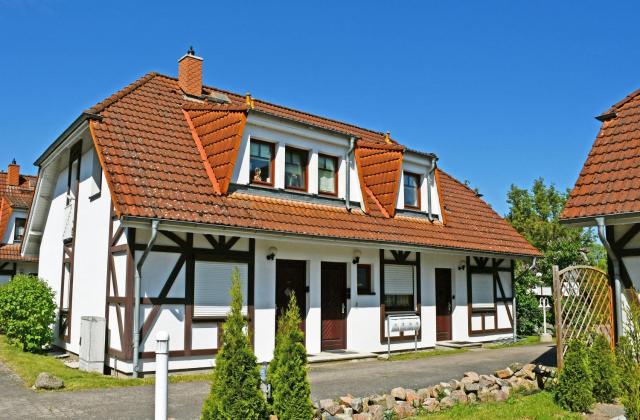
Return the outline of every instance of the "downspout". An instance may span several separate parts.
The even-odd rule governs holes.
[[[159,220],[153,220],[151,224],[151,235],[147,245],[139,261],[136,266],[134,281],[134,301],[133,324],[133,377],[136,378],[139,376],[139,354],[140,336],[139,315],[140,311],[141,279],[141,271],[144,263],[156,240],[157,234],[158,232]]]
[[[611,260],[613,265],[615,304],[615,312],[616,328],[618,337],[623,336],[624,334],[622,318],[621,297],[621,287],[620,264],[620,260],[615,254],[611,246],[606,237],[605,225],[603,217],[596,217],[598,236],[607,251],[608,256]]]
[[[345,158],[346,164],[346,184],[345,195],[346,207],[347,211],[351,212],[350,194],[351,184],[350,180],[351,174],[351,155],[355,148],[355,138],[351,136],[349,144],[349,149],[346,154]]]
[[[432,212],[432,188],[435,171],[437,167],[437,162],[438,158],[434,155],[431,159],[431,166],[429,171],[427,174],[427,196],[428,206],[427,211],[428,209],[427,215],[430,222],[434,222],[434,218]]]

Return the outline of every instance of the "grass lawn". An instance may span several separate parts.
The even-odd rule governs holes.
[[[468,351],[468,349],[463,348],[459,349],[439,349],[419,351],[417,353],[412,351],[404,353],[391,354],[390,361],[407,360],[419,359],[437,356],[457,354],[460,353],[464,353]]]
[[[540,392],[535,394],[525,396],[521,395],[517,395],[504,402],[485,403],[470,405],[460,405],[448,410],[442,412],[415,418],[425,420],[448,419],[454,418],[457,420],[469,419],[478,420],[486,420],[503,419],[508,420],[525,419],[529,420],[560,419],[580,419],[583,417],[579,414],[567,412],[554,403],[552,395],[548,392]]]
[[[537,334],[533,336],[528,336],[516,342],[506,342],[494,344],[485,345],[484,348],[492,349],[496,349],[503,348],[524,346],[531,345],[540,344],[540,338]],[[554,344],[552,343],[543,343],[546,344]]]
[[[72,369],[65,366],[63,361],[46,355],[26,353],[8,343],[4,335],[0,335],[0,360],[20,376],[29,388],[33,385],[39,373],[47,372],[60,378],[64,381],[65,386],[64,390],[74,390],[94,388],[101,388],[131,386],[153,384],[155,379],[151,377],[135,379],[131,378],[119,378],[81,371],[77,369]],[[172,383],[205,380],[210,380],[210,374],[198,374],[188,375],[170,375],[168,380]]]

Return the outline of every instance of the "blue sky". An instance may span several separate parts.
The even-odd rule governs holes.
[[[31,163],[82,111],[151,70],[176,75],[178,59],[191,44],[204,59],[205,83],[241,93],[250,91],[255,97],[382,131],[390,130],[393,137],[411,148],[438,153],[441,167],[460,180],[470,180],[501,215],[507,211],[505,197],[511,183],[526,187],[540,175],[560,188],[572,187],[599,127],[594,117],[640,86],[640,33],[637,29],[638,2],[555,1],[253,2],[91,2],[19,0],[0,0],[0,143],[3,151],[0,168],[14,157],[32,172]]]

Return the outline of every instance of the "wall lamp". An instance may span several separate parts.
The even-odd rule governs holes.
[[[358,264],[360,260],[361,255],[361,251],[359,250],[355,250],[353,254],[353,258],[352,263],[354,264]]]
[[[274,260],[275,257],[278,251],[276,247],[270,247],[268,250],[268,254],[266,255],[266,259],[270,261]]]
[[[458,267],[457,266],[458,271],[461,271],[465,269],[466,267],[466,262],[464,261],[460,261]]]

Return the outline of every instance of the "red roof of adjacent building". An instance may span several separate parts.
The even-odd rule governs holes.
[[[394,213],[404,148],[381,133],[204,86],[204,94],[219,93],[227,95],[232,103],[225,105],[198,105],[186,100],[176,78],[150,73],[89,110],[100,117],[89,122],[118,215],[132,217],[155,218],[171,221],[210,224],[236,228],[333,238],[527,256],[540,256],[539,251],[532,246],[470,189],[440,170],[437,174],[444,222],[431,222],[423,218]],[[345,207],[270,196],[260,196],[239,190],[226,193],[247,114],[253,110],[357,137],[356,161],[360,169],[361,185],[366,212],[358,208],[348,211]]]
[[[565,206],[561,218],[567,221],[610,215],[618,215],[640,212],[640,89],[619,102],[598,118],[603,121],[602,125],[576,183]]]
[[[19,175],[18,180],[18,185],[10,185],[8,181],[8,173],[4,171],[0,171],[0,240],[1,242],[9,223],[12,214],[15,209],[28,210],[30,209],[37,180],[37,176]],[[0,243],[0,261],[37,261],[37,258],[25,257],[20,256],[20,244],[6,244]]]

